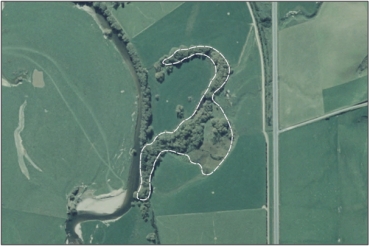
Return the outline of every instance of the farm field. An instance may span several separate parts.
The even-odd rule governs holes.
[[[352,111],[310,124],[284,133],[280,135],[280,214],[280,242],[284,244],[366,244],[368,239],[367,230],[367,193],[368,173],[367,158],[368,154],[367,137],[368,107]]]
[[[196,213],[260,208],[266,204],[266,181],[264,147],[263,137],[259,135],[240,136],[235,148],[219,169],[213,175],[206,177],[201,174],[198,166],[192,166],[182,159],[175,158],[167,155],[156,171],[153,180],[153,187],[155,187],[151,201],[156,215],[168,215],[188,213]],[[166,181],[172,175],[177,176],[179,171],[185,174],[184,178],[173,180],[169,185]],[[169,165],[181,166],[185,166],[177,170]],[[184,172],[186,166],[187,168],[187,173]]]
[[[367,3],[336,3],[323,3],[317,16],[304,23],[284,29],[279,31],[279,70],[280,126],[284,128],[322,115],[327,112],[347,106],[351,106],[364,100],[368,96],[363,93],[354,93],[350,100],[344,101],[339,97],[333,97],[329,90],[336,90],[335,87],[346,84],[346,89],[357,92],[366,86],[367,70],[361,73],[358,69],[367,54],[367,27],[366,23],[367,15]]]
[[[245,242],[252,244],[266,244],[266,211],[263,209],[247,209],[245,210],[223,211],[208,213],[197,213],[176,215],[160,216],[157,217],[156,222],[158,225],[161,239],[163,244],[245,244]]]
[[[64,224],[67,208],[66,196],[75,185],[88,184],[99,193],[109,191],[109,185],[114,188],[125,186],[130,160],[129,150],[133,143],[134,123],[131,114],[136,111],[136,88],[131,76],[121,57],[109,40],[104,39],[100,30],[91,17],[68,2],[49,3],[14,3],[8,2],[2,13],[2,77],[11,83],[24,72],[28,71],[22,83],[15,87],[2,87],[2,116],[8,120],[2,122],[2,204],[3,218],[8,218],[14,213],[13,223],[3,224],[2,233],[7,232],[16,225],[23,225],[17,230],[22,230],[22,236],[10,238],[8,242],[44,244],[52,243],[63,244],[65,239]],[[14,140],[14,132],[18,125],[20,106],[26,101],[24,116],[25,126],[20,135],[28,155],[43,172],[36,171],[25,159],[29,173],[30,181],[23,175],[18,164],[16,146]],[[43,73],[44,87],[34,87],[30,82],[34,68]],[[45,236],[35,237],[31,229],[35,226],[43,230]],[[35,33],[35,29],[43,31]]]
[[[130,245],[139,244],[149,244],[145,237],[146,235],[150,233],[153,229],[150,223],[144,221],[141,217],[140,212],[138,207],[133,207],[117,221],[109,223],[105,223],[98,221],[85,222],[82,227],[83,238],[85,239],[86,243],[91,244],[119,245],[126,244]]]
[[[122,25],[125,30],[129,36],[133,38],[165,16],[183,4],[183,2],[131,2],[130,4],[126,4],[124,9],[119,9],[115,10],[112,8],[113,13],[118,20]]]
[[[217,48],[228,60],[231,66],[235,65],[240,57],[241,51],[246,40],[247,31],[249,30],[249,25],[252,21],[248,11],[247,5],[243,2],[235,3],[231,4],[227,2],[186,2],[176,9],[155,23],[137,36],[132,40],[139,52],[141,60],[146,67],[150,68],[159,58],[168,53],[172,47],[178,47],[183,44],[188,47],[192,45],[208,45]],[[146,41],[150,38],[151,42]]]
[[[278,17],[281,18],[285,16],[286,16],[287,13],[291,11],[300,11],[308,14],[309,15],[314,13],[317,7],[317,3],[315,2],[296,2],[292,1],[290,2],[279,2],[278,5]]]
[[[153,124],[155,135],[164,130],[173,130],[181,120],[176,118],[175,107],[179,104],[185,107],[185,118],[192,113],[201,95],[213,75],[214,69],[210,62],[197,59],[182,64],[180,69],[175,68],[171,75],[166,75],[164,82],[160,83],[155,80],[153,64],[164,55],[169,54],[172,47],[196,45],[209,45],[217,49],[225,56],[234,72],[227,83],[224,91],[229,90],[229,99],[223,93],[215,98],[230,119],[237,138],[230,155],[215,173],[207,177],[201,175],[199,167],[189,163],[186,158],[167,154],[155,171],[153,179],[154,192],[150,200],[155,214],[161,243],[172,243],[176,242],[165,228],[181,228],[180,218],[190,213],[224,213],[226,222],[228,215],[230,221],[235,211],[261,211],[258,221],[263,222],[257,238],[249,237],[240,239],[245,243],[266,243],[266,210],[261,208],[266,205],[266,163],[265,142],[262,131],[261,72],[260,61],[255,32],[247,5],[243,3],[186,2],[139,34],[132,39],[141,59],[149,71],[149,82],[153,96],[159,94],[159,101],[153,100]],[[223,243],[240,243],[225,237]],[[244,226],[250,228],[252,221],[247,219]],[[190,238],[183,238],[181,242],[189,243]],[[178,218],[171,222],[165,218]],[[187,97],[192,95],[192,101],[188,102]],[[146,42],[150,36],[151,43]],[[207,231],[212,230],[207,226]],[[205,29],[208,34],[204,35]]]
[[[261,130],[261,119],[262,119],[260,107],[261,96],[259,91],[261,86],[258,50],[255,41],[254,31],[250,26],[247,21],[251,21],[247,5],[243,3],[228,4],[226,8],[226,3],[211,3],[186,3],[159,21],[142,33],[133,39],[136,46],[143,61],[149,66],[164,54],[168,54],[170,48],[174,47],[174,45],[165,47],[166,37],[177,37],[179,40],[178,46],[182,44],[186,45],[195,44],[207,44],[212,45],[225,55],[235,73],[226,85],[225,90],[229,89],[232,95],[231,99],[232,105],[222,96],[216,98],[225,111],[232,119],[232,123],[236,124],[236,132],[241,135],[254,135],[249,137],[255,139],[259,146],[264,146],[262,134],[258,134]],[[151,87],[167,87],[167,93],[161,93],[161,98],[175,91],[170,85],[183,81],[175,80],[171,77],[182,70],[189,75],[186,77],[193,76],[189,71],[188,67],[198,60],[194,60],[182,66],[179,71],[175,70],[170,76],[167,76],[163,84],[159,85],[154,79],[150,80]],[[229,28],[236,23],[240,23],[237,28],[243,28],[243,31],[239,33],[233,31],[233,35],[225,35],[222,40],[219,38],[215,40],[212,35],[208,36],[200,35],[203,28],[223,28],[224,32],[230,32]],[[182,22],[176,22],[176,26],[172,24],[170,29],[165,27],[170,24],[169,20],[176,18],[182,18],[182,16],[189,16],[188,21],[193,25],[190,33],[186,36],[186,25]],[[148,50],[149,44],[145,44],[145,48],[141,48],[141,43],[144,43],[148,36],[151,36],[153,40],[158,39],[164,40],[161,46]],[[205,19],[211,13],[214,15],[224,15],[224,21],[220,19],[220,26],[215,23],[209,24]],[[153,110],[153,115],[163,115],[164,119],[174,118],[170,116],[165,117],[164,113],[159,113],[163,109],[158,107]],[[233,50],[225,45],[226,39],[231,43],[233,39],[235,43]],[[187,83],[188,89],[192,83],[198,86],[200,77],[198,81],[189,79]],[[262,167],[265,165],[264,156],[262,153],[259,163]],[[157,172],[166,172],[167,168],[158,168]],[[232,159],[232,156],[227,159],[223,165],[227,167],[228,159]],[[190,34],[191,40],[196,38],[200,41],[196,42],[188,39]],[[153,125],[155,126],[157,120],[154,116]],[[217,41],[221,44],[218,46],[212,43]],[[217,173],[207,178],[211,180]],[[246,107],[249,103],[253,103],[251,107]],[[262,147],[260,152],[264,153],[264,148]],[[156,52],[156,56],[152,55],[151,52]],[[245,124],[246,118],[250,121]],[[163,53],[158,52],[163,48]],[[244,142],[240,145],[245,145],[247,141]],[[265,178],[265,173],[260,176]],[[181,96],[181,90],[177,93]],[[166,164],[162,162],[161,167]],[[156,30],[163,30],[157,33]],[[153,195],[153,202],[156,196]],[[226,15],[228,11],[231,15]],[[154,126],[154,131],[158,132]],[[244,45],[247,47],[243,50]],[[212,9],[216,11],[208,11]],[[248,93],[248,97],[244,96]],[[261,206],[265,203],[261,202]]]
[[[310,20],[317,12],[320,8],[320,6],[319,2],[310,1],[310,2],[306,1],[308,2],[279,2],[278,5],[279,31],[280,30],[300,24]]]
[[[162,132],[163,130],[171,131],[180,123],[182,119],[178,119],[176,115],[176,106],[181,104],[184,108],[184,118],[188,117],[192,114],[202,95],[214,73],[214,68],[212,64],[208,59],[204,61],[200,59],[195,59],[187,63],[183,64],[180,69],[174,68],[175,71],[171,74],[166,76],[165,80],[162,84],[155,80],[155,71],[152,69],[149,73],[149,83],[151,87],[152,97],[159,94],[159,100],[152,100],[153,120],[153,127],[156,133]],[[192,97],[191,103],[188,101],[188,97]]]
[[[2,244],[23,244],[26,242],[29,244],[37,244],[41,241],[42,242],[46,242],[50,244],[61,244],[65,239],[65,235],[63,225],[65,218],[63,217],[56,217],[43,214],[31,213],[5,208],[2,212],[2,221],[3,225],[2,230]],[[38,225],[35,225],[35,221],[39,221]],[[47,232],[49,233],[40,233],[40,231]],[[51,227],[54,230],[50,230]]]
[[[247,134],[252,134],[261,130],[261,112],[260,107],[261,93],[259,57],[254,30],[250,24],[251,20],[248,9],[245,3],[235,3],[231,4],[223,2],[217,3],[189,3],[184,4],[154,24],[149,28],[133,39],[142,60],[149,67],[149,83],[153,91],[152,95],[159,94],[160,98],[158,102],[153,100],[153,122],[154,130],[157,134],[165,129],[172,130],[177,124],[175,108],[178,103],[185,107],[185,115],[190,115],[193,111],[197,102],[213,74],[213,67],[206,62],[196,59],[188,63],[184,63],[180,69],[175,68],[173,73],[165,78],[164,84],[160,84],[155,80],[152,66],[159,58],[168,53],[171,48],[183,45],[201,44],[210,45],[216,48],[225,56],[234,72],[225,86],[225,91],[229,89],[231,97],[229,101],[222,95],[216,98],[229,117],[235,118],[234,122],[241,126],[237,130]],[[223,38],[215,38],[211,35],[200,35],[205,27],[223,29]],[[209,14],[223,16],[227,21],[215,19],[221,23],[208,23],[206,18]],[[176,25],[169,24],[179,18],[187,18],[192,27],[191,31],[183,22],[177,20]],[[234,25],[242,31],[229,33]],[[153,39],[153,44],[145,43],[149,36]],[[186,100],[190,95],[194,98],[191,103]],[[232,49],[230,45],[225,45],[225,42],[233,42]],[[166,45],[167,39],[171,39],[171,44]],[[156,43],[160,43],[162,45],[151,48]],[[173,38],[180,39],[174,43]],[[252,105],[247,108],[243,105]],[[162,32],[157,32],[158,28]],[[186,34],[186,30],[191,33]],[[241,109],[244,113],[240,114]]]

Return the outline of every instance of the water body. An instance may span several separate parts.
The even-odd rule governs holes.
[[[110,214],[106,214],[89,211],[81,211],[67,219],[66,222],[65,229],[67,236],[68,243],[83,243],[82,241],[76,232],[75,229],[79,224],[88,221],[95,221],[93,220],[107,221],[119,219],[122,216],[131,208],[131,203],[134,199],[132,193],[138,189],[140,179],[139,170],[139,155],[133,155],[132,162],[130,167],[127,185],[126,195],[121,206],[118,207],[116,211]],[[137,118],[134,137],[134,149],[139,150],[140,146],[139,136],[140,132],[142,108],[142,96],[141,94],[139,80],[135,71],[127,50],[125,46],[115,33],[112,33],[111,40],[128,66],[130,72],[137,86],[138,96],[138,107]],[[102,31],[111,29],[107,21],[101,16],[95,13],[94,9],[88,6],[78,7],[92,16]]]

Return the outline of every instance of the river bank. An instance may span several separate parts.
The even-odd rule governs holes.
[[[132,193],[136,191],[139,185],[139,156],[133,155],[128,177],[127,186],[126,190],[121,189],[110,194],[105,194],[93,197],[93,196],[83,198],[83,193],[85,193],[88,187],[78,187],[70,193],[76,197],[80,197],[79,200],[74,200],[74,206],[69,206],[68,219],[66,220],[65,229],[67,237],[66,242],[68,244],[83,244],[83,239],[79,237],[80,226],[82,222],[97,220],[104,221],[113,221],[122,217],[131,207],[131,203],[134,199]],[[120,40],[117,34],[113,32],[108,22],[103,17],[96,13],[94,9],[86,5],[83,6],[75,5],[80,9],[87,12],[94,20],[102,31],[102,33],[112,41],[115,47],[120,54],[127,65],[137,87],[138,99],[137,119],[135,129],[133,149],[140,150],[140,138],[142,107],[142,96],[140,82],[125,44]],[[108,207],[102,206],[107,202],[111,203],[113,201],[115,202]]]

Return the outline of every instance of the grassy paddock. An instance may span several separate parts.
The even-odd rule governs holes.
[[[171,12],[182,5],[184,2],[132,2],[129,4],[125,4],[123,10],[120,6],[116,11],[112,7],[112,12],[130,37],[134,37]]]
[[[279,31],[279,65],[280,123],[283,128],[324,114],[324,105],[322,91],[329,88],[346,83],[358,78],[357,68],[361,63],[367,53],[367,26],[366,22],[367,18],[366,3],[356,2],[358,3],[324,3],[316,17],[310,21]]]
[[[367,163],[367,107],[343,114],[283,133],[280,138],[280,203],[281,207],[280,222],[280,233],[281,243],[298,244],[335,244],[339,242],[346,244],[366,243],[368,230],[366,221],[367,211],[367,174],[368,170]],[[355,229],[348,225],[356,225]]]
[[[132,145],[135,121],[132,121],[131,114],[136,111],[135,99],[136,88],[128,70],[119,54],[109,40],[104,39],[99,28],[88,14],[74,7],[72,3],[63,2],[53,3],[7,3],[3,11],[2,59],[6,61],[2,65],[3,76],[10,80],[14,79],[21,70],[27,70],[31,73],[35,68],[44,73],[45,88],[35,88],[26,81],[21,86],[9,88],[3,86],[2,97],[2,116],[7,119],[3,124],[2,135],[4,153],[2,169],[3,195],[3,208],[11,208],[23,214],[37,213],[51,217],[66,218],[66,196],[76,184],[88,184],[99,193],[108,191],[107,179],[114,189],[125,184],[131,160],[129,150]],[[27,180],[21,173],[18,165],[13,133],[18,124],[18,110],[26,98],[28,103],[25,109],[25,128],[21,134],[24,146],[33,160],[44,172],[38,172],[26,163],[30,173],[31,181]],[[59,227],[53,225],[44,230],[44,234],[53,235],[57,232],[63,234]],[[44,236],[35,239],[38,244],[51,243]],[[116,160],[121,148],[123,152],[122,156]],[[31,226],[25,216],[24,224]],[[40,224],[51,224],[41,219]],[[63,244],[63,240],[55,243]]]
[[[224,211],[209,213],[199,213],[175,215],[163,216],[157,216],[156,220],[160,233],[161,243],[168,244],[266,244],[266,211],[263,209],[248,209],[244,210]]]

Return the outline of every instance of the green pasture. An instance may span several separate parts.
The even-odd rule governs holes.
[[[149,82],[151,89],[152,95],[153,127],[156,133],[159,133],[165,130],[170,131],[174,130],[183,119],[178,119],[175,111],[178,104],[184,106],[184,118],[189,117],[194,111],[202,95],[206,89],[210,81],[214,75],[214,67],[211,61],[207,60],[196,59],[183,63],[180,69],[175,68],[172,74],[166,76],[165,80],[161,85],[154,77],[155,71],[152,69],[149,74]],[[158,102],[154,97],[157,93],[160,97]],[[192,102],[188,101],[188,96],[192,96]]]
[[[23,227],[29,226],[27,214],[38,214],[51,217],[66,218],[66,196],[75,185],[88,184],[99,193],[109,191],[107,182],[115,189],[125,185],[131,160],[128,152],[133,143],[134,123],[130,115],[136,111],[135,99],[136,88],[128,70],[121,57],[110,42],[104,38],[99,28],[88,14],[74,7],[72,3],[61,2],[55,3],[7,3],[3,11],[2,26],[2,76],[11,82],[21,70],[28,70],[30,76],[35,68],[44,73],[45,88],[35,88],[27,82],[12,88],[2,87],[2,115],[3,119],[2,132],[3,151],[2,160],[2,197],[3,209],[10,208],[24,215]],[[25,111],[25,127],[21,135],[25,149],[31,158],[44,172],[39,172],[26,162],[30,175],[30,181],[21,173],[18,163],[13,133],[18,125],[19,106],[27,99]],[[60,232],[63,240],[54,243],[64,243],[65,232],[41,218],[37,223],[33,221],[32,226],[37,227],[42,224],[50,224],[44,229],[44,234],[53,235]],[[46,244],[52,242],[46,237],[37,237],[35,243]],[[8,225],[4,224],[2,232],[9,230]],[[9,214],[9,210],[3,210],[4,217]],[[117,161],[120,149],[124,152]],[[16,241],[20,243],[30,243],[27,241]]]
[[[263,209],[248,209],[244,210],[223,211],[208,213],[196,213],[176,215],[158,216],[156,218],[156,223],[159,229],[161,243],[166,244],[266,244],[266,211]]]
[[[346,83],[329,88],[322,91],[323,98],[324,108],[325,113],[332,111],[336,109],[342,108],[348,105],[354,105],[360,102],[366,101],[368,97],[368,76],[364,76]]]
[[[167,153],[160,164],[156,166],[155,174],[153,178],[155,181],[154,192],[153,196],[160,195],[165,195],[176,194],[180,190],[184,188],[188,185],[192,183],[197,183],[197,180],[201,180],[204,179],[203,175],[201,174],[200,167],[196,165],[190,163],[186,157],[183,157],[169,153]]]
[[[158,21],[149,28],[135,37],[133,41],[145,66],[150,70],[149,81],[152,91],[152,96],[159,94],[160,98],[158,102],[153,99],[153,125],[156,133],[166,130],[173,130],[180,121],[176,117],[175,109],[178,104],[183,105],[185,109],[185,117],[190,116],[198,103],[202,93],[206,88],[214,73],[213,66],[208,62],[196,59],[183,64],[180,69],[174,68],[174,72],[166,78],[163,84],[159,84],[154,78],[153,64],[164,55],[169,53],[170,49],[182,45],[190,46],[200,44],[213,46],[223,54],[229,62],[232,69],[241,70],[248,60],[249,55],[255,50],[245,43],[251,44],[254,40],[254,34],[248,22],[252,22],[247,5],[241,2],[237,3],[218,3],[206,2],[202,3],[188,2],[178,8]],[[229,88],[229,84],[236,83],[231,88],[241,88],[247,79],[257,77],[240,73],[237,82],[232,75],[224,90]],[[225,110],[226,114],[231,113],[232,109],[222,95],[215,98]],[[247,85],[243,91],[232,91],[234,97],[246,93]],[[257,67],[253,64],[249,68],[251,72]],[[193,98],[192,102],[186,101],[189,96]],[[241,99],[231,98],[234,102]],[[215,35],[220,32],[226,35]],[[257,70],[259,77],[261,72]],[[248,46],[243,50],[244,45]]]
[[[295,2],[291,1],[293,2],[279,2],[278,5],[278,14],[279,18],[281,18],[285,16],[289,11],[300,11],[305,13],[308,15],[310,15],[314,13],[317,7],[317,3],[315,2],[307,2],[309,1],[303,2]]]
[[[279,1],[278,6],[279,30],[301,24],[305,22],[311,20],[305,16],[308,16],[314,14],[318,6],[318,3],[313,1],[307,1],[305,2],[280,2]],[[298,11],[298,15],[294,15],[285,20],[286,21],[281,21],[282,18],[286,17],[286,16],[290,11],[294,12]]]
[[[14,210],[10,208],[6,208],[2,207],[2,238],[1,243],[4,244],[38,244],[42,242],[49,244],[64,244],[66,239],[64,229],[65,218],[56,216],[36,213],[32,213],[25,211]]]
[[[367,127],[368,121],[367,107],[365,107],[307,125],[284,133],[280,135],[279,171],[280,177],[280,233],[281,243],[296,244],[365,244],[368,239],[367,233],[368,227],[366,219],[368,212],[368,190],[367,186],[368,180],[368,165],[367,161],[368,151]]]
[[[138,51],[141,59],[145,67],[151,67],[159,58],[168,53],[172,47],[178,47],[182,45],[188,46],[193,45],[209,45],[219,50],[228,60],[234,66],[237,62],[246,39],[246,34],[249,30],[252,20],[245,2],[186,2],[142,32],[132,40]]]
[[[99,221],[93,221],[87,222],[82,224],[82,231],[85,244],[95,244],[118,245],[122,245],[129,244],[127,245],[142,244],[149,244],[145,237],[154,230],[150,223],[151,222],[146,222],[142,219],[140,211],[138,207],[133,207],[117,221],[107,225]],[[93,237],[91,243],[89,242],[91,237]]]
[[[116,10],[112,9],[113,13],[122,26],[130,37],[132,38],[134,37],[171,12],[182,5],[184,2],[133,2],[124,5],[126,6],[122,9],[121,7]]]
[[[264,139],[262,134],[253,134],[255,135],[240,136],[229,156],[215,173],[210,176],[202,176],[198,169],[199,175],[195,174],[199,166],[190,167],[186,160],[176,161],[175,157],[168,160],[170,154],[167,154],[163,161],[155,172],[154,177],[152,182],[154,190],[151,201],[154,210],[157,216],[190,213],[197,213],[256,208],[260,208],[266,204],[266,177],[265,146]],[[173,180],[169,177],[173,175],[182,175],[178,172],[183,172],[186,176],[180,179]],[[170,179],[169,186],[165,187],[167,179]],[[178,169],[174,168],[181,165],[186,166]],[[174,165],[176,167],[166,168],[170,165]],[[185,167],[190,171],[184,172]]]
[[[188,63],[184,63],[180,69],[175,68],[172,74],[160,85],[154,78],[153,65],[159,58],[168,53],[171,48],[183,45],[187,46],[201,44],[213,46],[223,54],[229,62],[234,73],[230,78],[223,93],[215,98],[220,104],[231,121],[235,135],[237,139],[229,156],[218,170],[210,176],[206,177],[202,176],[198,166],[193,166],[184,158],[167,154],[163,161],[155,171],[153,179],[154,192],[151,198],[151,202],[157,218],[158,216],[246,209],[259,209],[266,204],[266,161],[265,142],[262,132],[261,68],[254,30],[250,24],[252,20],[247,5],[241,2],[233,3],[217,2],[187,2],[136,36],[133,41],[145,66],[149,68],[149,81],[152,91],[152,96],[159,93],[160,97],[158,102],[153,99],[153,123],[156,134],[165,129],[172,130],[179,122],[175,114],[175,108],[177,104],[182,104],[185,108],[185,115],[192,113],[197,102],[194,95],[200,98],[200,94],[205,88],[213,74],[213,68],[205,61],[194,59]],[[193,102],[187,103],[187,96],[193,96]],[[226,98],[225,94],[226,90],[230,90],[230,99]]]
[[[327,90],[360,78],[357,69],[367,53],[367,3],[360,2],[354,3],[332,3],[323,3],[317,16],[308,22],[284,29],[279,32],[279,72],[280,124],[283,128],[323,115],[326,111],[326,105],[334,105],[329,109],[334,110],[338,107],[351,106],[363,100],[364,92],[352,99],[348,100],[337,97],[324,98]],[[358,90],[359,83],[350,83],[355,89],[349,89],[349,83],[346,89],[350,92]]]

